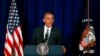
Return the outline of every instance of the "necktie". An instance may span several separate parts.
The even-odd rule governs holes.
[[[49,29],[47,29],[45,36],[45,43],[48,39],[49,31],[48,33]]]

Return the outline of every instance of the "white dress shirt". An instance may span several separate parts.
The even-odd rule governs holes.
[[[45,40],[45,36],[47,32],[47,30],[48,28],[48,38],[50,36],[51,30],[52,27],[47,28],[47,26],[45,24],[44,26],[44,38]]]

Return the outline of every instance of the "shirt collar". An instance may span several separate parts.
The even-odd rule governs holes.
[[[46,24],[45,26],[44,24],[44,29],[52,30],[51,29],[52,27],[47,28]]]

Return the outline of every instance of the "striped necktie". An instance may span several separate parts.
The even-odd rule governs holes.
[[[49,29],[47,29],[45,36],[45,42],[48,40],[49,32],[48,33]]]

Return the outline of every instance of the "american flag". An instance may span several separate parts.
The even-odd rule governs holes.
[[[89,26],[88,23],[88,19],[84,19],[83,21],[82,19],[83,27],[84,25],[83,30],[82,36],[81,39],[82,37],[81,45],[84,47],[88,46],[89,42],[89,37],[90,25]],[[89,24],[92,22],[92,19],[89,19]],[[84,28],[85,26],[85,30]]]
[[[89,38],[88,37],[84,37],[86,38],[82,39],[81,45],[84,47],[86,47],[89,43]]]
[[[12,0],[9,12],[8,21],[6,28],[6,36],[4,50],[4,55],[7,56],[24,56],[23,53],[23,39],[22,35],[20,22],[19,19],[18,11],[15,0]]]
[[[88,25],[85,25],[85,29],[83,31],[82,35],[81,39],[82,37],[81,46],[86,47],[89,43],[89,39],[88,32],[89,34],[89,29]],[[83,21],[86,22],[88,21]]]

